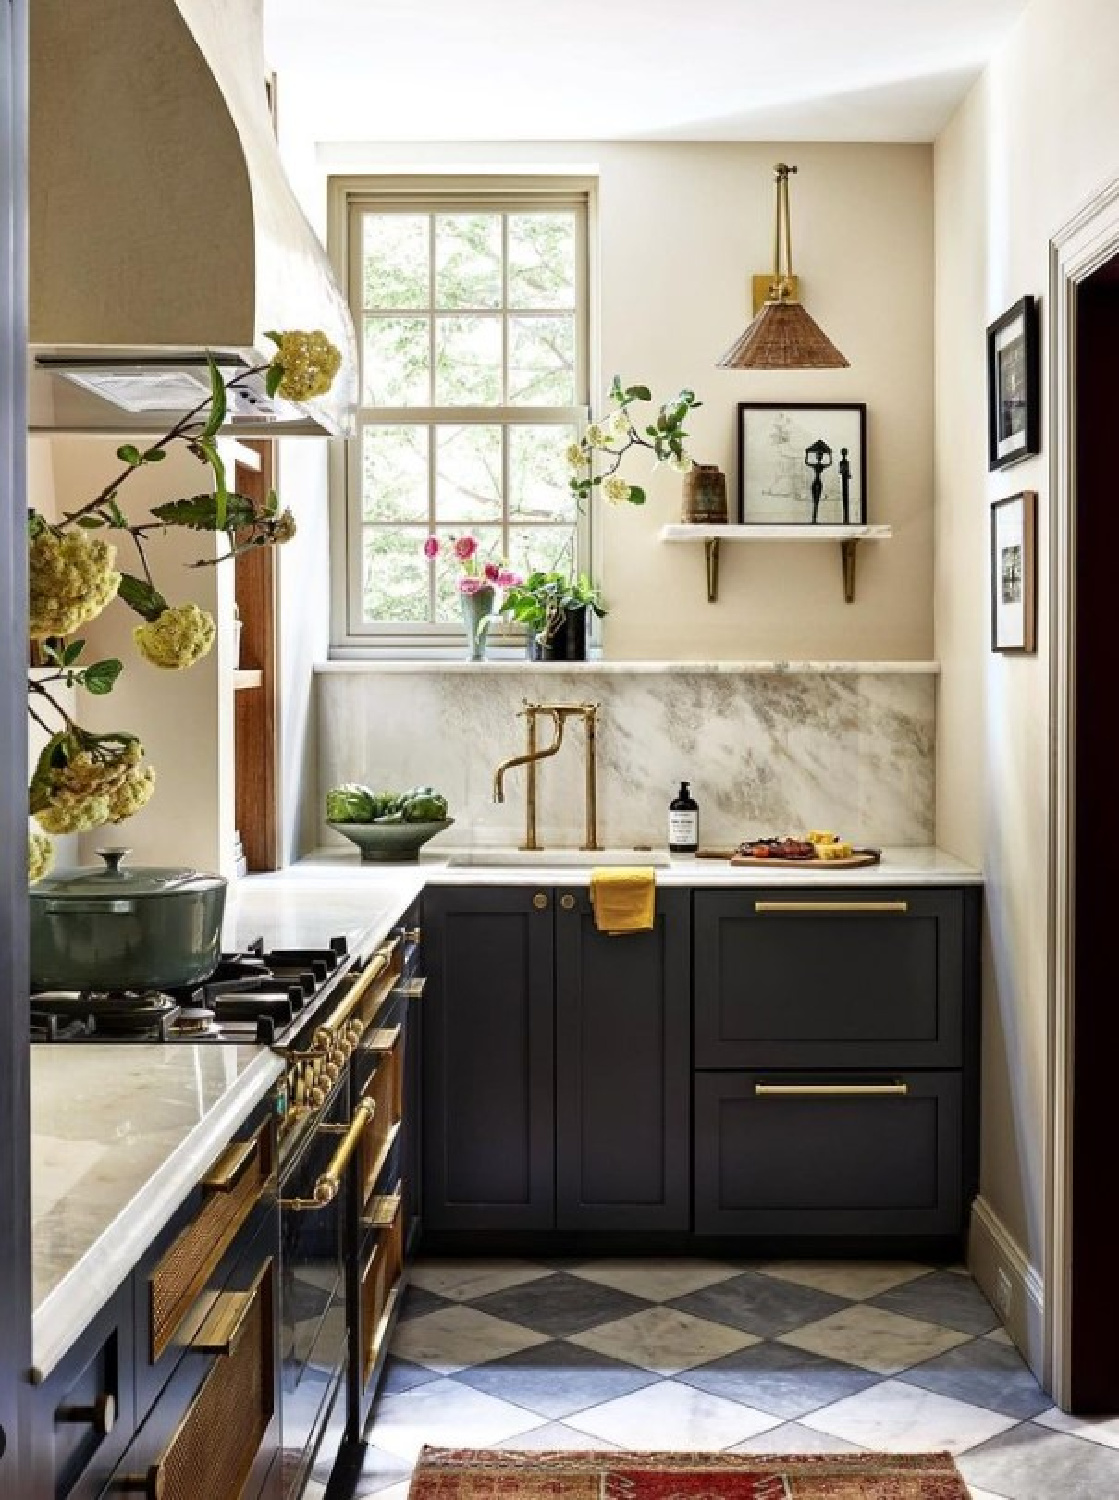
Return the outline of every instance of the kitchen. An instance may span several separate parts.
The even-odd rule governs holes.
[[[722,545],[716,604],[704,601],[704,548],[661,544],[660,531],[679,517],[680,477],[627,465],[627,478],[651,486],[648,518],[625,505],[602,516],[594,555],[609,607],[596,658],[576,670],[531,677],[499,645],[483,668],[353,653],[341,588],[331,588],[325,443],[279,439],[279,488],[296,510],[299,537],[278,555],[276,865],[321,851],[294,879],[343,919],[294,946],[320,949],[342,934],[353,880],[382,882],[322,821],[323,794],[339,782],[439,786],[457,822],[422,859],[439,931],[452,932],[451,901],[492,893],[488,920],[539,965],[541,949],[517,903],[541,895],[558,965],[565,918],[588,922],[586,866],[493,867],[479,861],[522,841],[524,787],[513,772],[504,805],[491,801],[494,766],[521,750],[520,700],[600,701],[600,828],[617,850],[663,844],[667,801],[686,774],[700,797],[702,839],[720,845],[797,825],[836,828],[891,850],[936,846],[954,858],[963,915],[953,919],[979,974],[955,1052],[965,1090],[978,1083],[983,1122],[962,1132],[980,1161],[959,1167],[959,1195],[980,1189],[968,1231],[967,1263],[1045,1388],[1069,1404],[1068,1315],[1055,1139],[1063,1062],[1050,1008],[1057,936],[1050,905],[1052,684],[1061,665],[1047,642],[1049,527],[1040,525],[1038,653],[1014,658],[989,652],[986,503],[999,495],[984,455],[982,329],[1024,290],[1047,291],[1049,242],[1110,175],[1106,46],[1115,22],[1085,3],[1085,30],[1063,26],[1048,0],[1033,0],[1010,33],[984,39],[980,82],[910,144],[846,145],[822,125],[737,132],[721,142],[600,143],[575,153],[560,138],[529,145],[476,125],[473,147],[439,136],[358,149],[371,135],[340,119],[322,136],[308,121],[323,100],[290,57],[311,44],[289,13],[269,49],[279,77],[277,122],[288,171],[314,224],[329,239],[326,178],[461,168],[595,176],[599,219],[602,367],[649,377],[658,397],[688,380],[705,402],[690,425],[697,455],[734,473],[730,411],[741,397],[857,395],[871,410],[870,520],[890,524],[892,537],[858,546],[853,603],[846,603],[835,547]],[[239,777],[231,777],[240,720],[257,689],[233,690],[233,578],[213,567],[191,577],[192,592],[219,622],[218,644],[182,684],[138,665],[97,705],[91,728],[132,721],[163,778],[159,794],[122,831],[136,865],[181,864],[236,875]],[[773,140],[789,135],[800,175],[792,185],[807,303],[852,362],[851,374],[812,374],[786,382],[713,370],[716,356],[740,325],[743,272],[767,261]],[[32,1367],[27,1220],[17,1211],[0,1231],[13,1273],[0,1289],[12,1350],[0,1370],[0,1424],[10,1436],[20,1372]],[[548,848],[576,846],[584,832],[579,730],[540,771],[541,839]],[[31,442],[32,496],[67,506],[89,494],[116,449],[95,464],[73,436]],[[27,1201],[25,1017],[3,1016],[12,1029],[6,1198]],[[5,723],[4,849],[22,844],[23,722]],[[26,908],[14,853],[2,945],[14,994],[26,992]],[[252,915],[229,926],[228,945],[239,948],[281,887],[268,876],[230,897]],[[416,895],[405,893],[397,912],[378,907],[349,938],[366,960],[403,920]],[[1054,1420],[1027,1428],[1039,1454],[1078,1445],[1102,1463],[1108,1439],[1072,1436]],[[886,864],[868,879],[894,898],[912,897],[913,866]],[[845,776],[799,780],[839,735]],[[649,244],[647,202],[676,203],[675,229]],[[1015,480],[1050,495],[1046,443]],[[1073,78],[1097,67],[1101,88],[1077,90],[1080,113],[1035,102],[1072,97]],[[27,675],[18,628],[4,643],[6,684]],[[454,730],[428,738],[421,765],[407,714]],[[696,901],[727,886],[723,869],[682,883]],[[446,984],[437,945],[423,955],[430,996]],[[744,736],[753,775],[744,787],[729,779]],[[788,662],[857,666],[857,671],[773,672]],[[475,860],[440,874],[436,851],[450,847]],[[14,540],[5,599],[23,597]],[[693,261],[702,245],[707,289],[677,269]],[[703,1066],[697,1032],[695,1081],[720,1075],[717,1053]],[[198,755],[181,732],[186,722],[220,754]],[[186,460],[150,492],[186,482],[195,460]],[[663,899],[680,889],[673,867],[656,867]],[[557,1071],[577,1039],[551,1032]],[[200,810],[168,828],[168,803]],[[982,927],[965,915],[982,882]],[[59,863],[92,860],[93,837]],[[966,1028],[982,1014],[981,1062]],[[984,177],[983,152],[996,154],[1002,176]],[[555,968],[553,995],[577,981]],[[1044,171],[1044,190],[1025,186],[1029,170]],[[6,442],[5,462],[20,465],[19,444]],[[984,264],[968,258],[982,231]],[[125,638],[96,641],[111,656]],[[546,1158],[538,1137],[526,1161]]]

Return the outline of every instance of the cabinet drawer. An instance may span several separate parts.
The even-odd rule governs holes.
[[[870,1075],[699,1074],[695,1083],[695,1225],[697,1233],[779,1235],[956,1235],[961,1229],[961,1076],[953,1071]]]
[[[769,890],[698,892],[695,898],[695,1055],[698,1068],[956,1068],[962,1064],[962,1001],[966,990],[963,893],[957,890],[786,888]]]
[[[405,1034],[401,1024],[367,1033],[362,1046],[376,1055],[376,1063],[362,1091],[362,1097],[373,1101],[375,1108],[373,1119],[364,1134],[361,1155],[362,1200],[366,1200],[376,1187],[377,1181],[396,1144],[402,1126],[403,1108]]]
[[[368,1382],[382,1347],[393,1295],[399,1284],[404,1264],[404,1217],[401,1186],[398,1182],[393,1194],[374,1198],[369,1207],[369,1221],[378,1227],[361,1277],[362,1373],[363,1384]]]

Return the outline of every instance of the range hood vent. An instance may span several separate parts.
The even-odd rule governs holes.
[[[156,433],[207,396],[206,354],[212,353],[231,375],[266,363],[274,350],[265,329],[321,328],[343,353],[343,365],[328,396],[299,404],[267,397],[262,378],[252,377],[231,407],[230,423],[241,436],[346,435],[352,430],[356,377],[356,347],[352,319],[321,244],[293,194],[278,151],[267,94],[262,39],[262,0],[97,0],[88,25],[77,25],[74,0],[37,0],[31,11],[30,254],[30,428],[52,432]]]

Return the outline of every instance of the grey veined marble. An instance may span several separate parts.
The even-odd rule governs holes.
[[[881,672],[728,674],[705,671],[632,674],[569,672],[552,667],[531,674],[411,672],[397,664],[392,671],[326,672],[317,676],[320,809],[327,788],[348,780],[393,789],[429,782],[447,794],[455,820],[454,842],[517,843],[524,828],[524,770],[508,773],[504,805],[492,801],[495,765],[525,748],[522,701],[599,703],[598,776],[600,841],[611,846],[666,844],[668,803],[685,778],[700,806],[700,847],[726,847],[748,837],[830,828],[856,843],[902,846],[932,844],[934,823],[935,674]],[[560,754],[539,766],[538,830],[548,845],[579,845],[583,831],[583,728],[572,720]],[[322,823],[322,843],[344,842]]]

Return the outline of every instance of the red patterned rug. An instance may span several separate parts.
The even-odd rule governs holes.
[[[410,1485],[409,1500],[638,1500],[968,1500],[969,1492],[951,1456],[945,1452],[914,1454],[842,1454],[741,1456],[710,1454],[591,1452],[528,1452],[427,1448],[422,1451]]]

